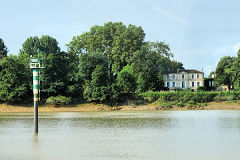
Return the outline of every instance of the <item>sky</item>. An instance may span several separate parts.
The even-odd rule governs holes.
[[[186,69],[196,69],[204,72],[206,77],[214,69],[222,56],[236,56],[240,45],[240,0],[20,0],[1,0],[0,7],[0,17],[1,21],[0,28],[0,35],[11,54],[18,54],[19,50],[26,39],[31,36],[36,36],[49,35],[57,40],[62,50],[67,50],[66,44],[70,42],[73,36],[79,35],[90,30],[90,27],[96,25],[103,25],[107,22],[122,22],[126,25],[132,24],[137,26],[141,26],[146,34],[145,41],[163,41],[169,45],[171,50],[174,54],[174,60],[181,61]]]

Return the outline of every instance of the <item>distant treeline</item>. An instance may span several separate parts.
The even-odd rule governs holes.
[[[67,44],[68,50],[65,52],[59,48],[57,40],[47,35],[40,37],[29,37],[23,44],[17,55],[7,55],[8,50],[1,38],[0,41],[0,102],[21,103],[27,103],[32,101],[32,71],[29,67],[29,60],[30,56],[43,58],[45,68],[42,73],[41,78],[44,92],[41,92],[41,97],[44,102],[51,96],[66,97],[70,98],[73,102],[85,101],[92,102],[102,102],[117,103],[122,102],[134,96],[138,93],[149,91],[159,91],[164,90],[163,74],[175,71],[178,69],[183,69],[183,64],[173,60],[173,54],[170,50],[169,46],[164,42],[150,42],[144,41],[145,35],[144,31],[140,26],[130,25],[126,26],[120,22],[116,23],[108,22],[102,26],[96,25],[90,28],[90,30],[78,36],[73,37],[72,41]],[[40,53],[37,52],[39,49]]]

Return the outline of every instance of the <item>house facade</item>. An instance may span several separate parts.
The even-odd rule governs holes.
[[[164,75],[164,86],[169,88],[170,90],[185,89],[189,89],[198,90],[196,89],[200,86],[204,86],[204,73],[197,70],[190,69],[188,70],[177,70],[177,72],[175,73],[171,73],[167,75]]]

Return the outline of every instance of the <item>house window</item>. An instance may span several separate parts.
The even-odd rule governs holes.
[[[173,87],[175,87],[175,82],[173,82]]]
[[[169,82],[167,82],[167,87],[169,87]]]
[[[182,79],[186,78],[185,77],[184,73],[183,75],[182,73]]]
[[[194,82],[192,82],[192,87],[194,87]]]
[[[173,75],[173,79],[175,79],[175,75]]]
[[[197,86],[200,86],[200,82],[197,82]]]
[[[194,79],[194,74],[192,74],[192,79]]]
[[[197,79],[201,78],[200,77],[199,73],[198,75],[197,73]]]
[[[185,83],[186,82],[182,81],[182,88],[185,88]]]

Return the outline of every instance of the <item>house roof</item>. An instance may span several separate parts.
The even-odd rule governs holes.
[[[174,74],[183,72],[190,73],[203,73],[203,72],[193,69],[187,69],[185,70],[180,70],[176,72],[173,73],[176,73]],[[171,72],[170,74],[172,74]]]

